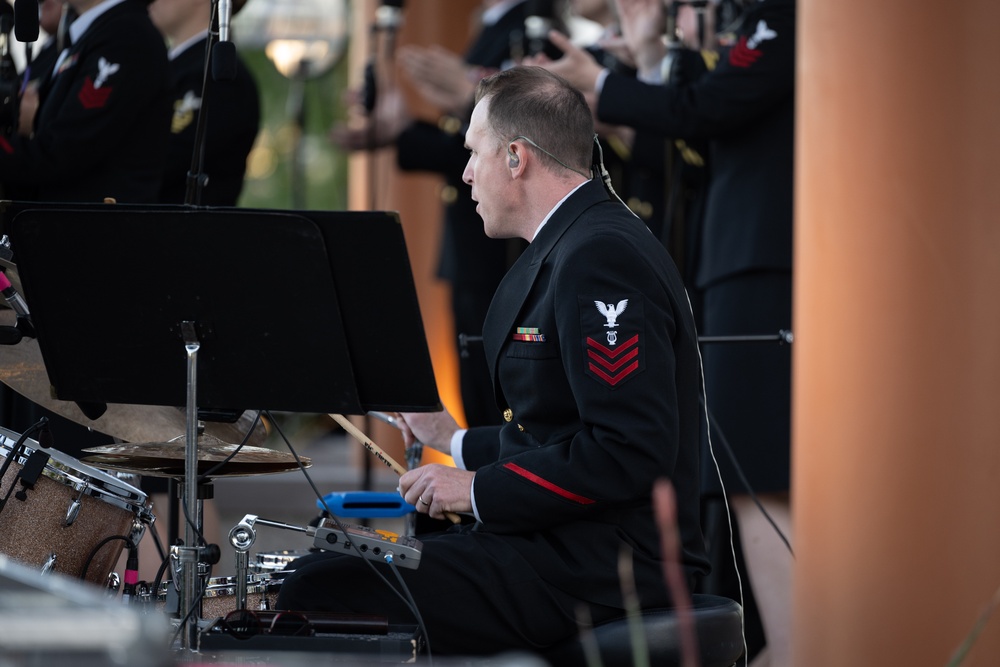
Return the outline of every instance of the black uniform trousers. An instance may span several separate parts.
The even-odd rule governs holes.
[[[622,615],[620,610],[578,600],[544,582],[521,556],[510,537],[493,535],[469,525],[455,526],[444,532],[419,536],[424,546],[418,569],[397,568],[422,617],[432,654],[487,655],[516,650],[542,650],[548,646],[541,638],[568,638],[577,634],[576,609],[585,604],[594,623]],[[389,625],[416,625],[415,616],[405,601],[398,581],[386,564],[334,552],[316,552],[295,561],[289,568],[296,571],[282,586],[276,607],[288,609],[290,599],[311,610],[388,616]]]

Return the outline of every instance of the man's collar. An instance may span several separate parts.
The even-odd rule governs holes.
[[[208,34],[208,28],[199,32],[180,43],[172,46],[169,52],[168,56],[171,61],[178,57],[189,48],[207,38]]]
[[[558,202],[553,207],[537,227],[531,241],[537,238],[540,231],[564,202],[578,190],[591,181],[584,181],[570,191]]]

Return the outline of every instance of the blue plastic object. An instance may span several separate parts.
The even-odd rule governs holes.
[[[414,511],[415,507],[403,500],[400,494],[395,492],[353,491],[351,492],[335,492],[327,494],[323,497],[327,507],[320,500],[316,500],[317,507],[320,511],[324,511],[328,508],[335,515],[345,517],[377,518],[388,517],[401,517]]]

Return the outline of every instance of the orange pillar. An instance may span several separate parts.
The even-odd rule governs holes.
[[[927,0],[800,0],[798,66],[793,494],[796,543],[794,665],[947,665],[1000,585],[1000,187],[1000,78],[996,71],[996,28],[1000,23],[1000,4],[993,0],[944,3]],[[1000,659],[1000,618],[991,618],[961,665],[996,665]]]
[[[357,154],[350,159],[349,186],[349,208],[359,210],[373,208],[399,212],[405,236],[440,395],[445,406],[461,419],[462,409],[458,386],[458,365],[448,286],[436,277],[442,226],[441,178],[433,174],[400,172],[396,166],[394,149],[388,148],[371,154]],[[474,12],[480,5],[479,0],[422,0],[404,5],[403,22],[396,39],[396,44],[440,45],[458,54],[464,53],[470,37]],[[350,54],[352,87],[360,88],[363,69],[369,57],[371,36],[369,32],[378,0],[355,3],[353,35]],[[392,427],[370,420],[371,438],[402,462],[402,441]],[[413,94],[407,94],[407,100],[415,116],[435,122],[438,114]],[[383,59],[378,76],[393,76],[410,93],[397,68],[387,66]],[[425,449],[424,461],[447,460],[435,452]]]

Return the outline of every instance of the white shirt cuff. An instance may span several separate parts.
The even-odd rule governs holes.
[[[605,81],[610,72],[609,68],[603,68],[599,73],[597,78],[595,82],[595,91],[599,96],[602,91]]]
[[[462,445],[465,433],[467,432],[467,429],[457,429],[453,435],[450,442],[451,446],[451,455],[457,468],[463,469],[463,470],[467,469],[464,463],[462,451]]]
[[[468,429],[458,429],[453,435],[451,439],[451,453],[456,467],[464,470],[467,469],[464,463],[463,454],[463,448],[464,436]],[[474,490],[475,478],[473,478],[470,488],[470,496],[473,513],[477,521],[481,522],[476,503]]]
[[[672,55],[668,54],[660,61],[658,66],[649,71],[640,71],[637,75],[637,79],[644,83],[654,85],[660,85],[665,82],[673,59]]]
[[[482,523],[481,517],[478,512],[475,495],[474,489],[475,483],[475,477],[473,477],[472,483],[470,487],[470,494],[473,514],[477,522]]]

